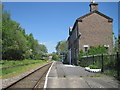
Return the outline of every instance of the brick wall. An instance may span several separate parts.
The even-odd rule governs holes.
[[[94,13],[82,19],[82,22],[78,22],[78,25],[79,33],[81,33],[81,36],[79,40],[79,49],[82,50],[80,49],[84,50],[83,44],[84,45],[94,46],[105,45],[109,45],[109,51],[112,51],[113,47],[113,43],[112,30],[112,22],[108,22],[108,19],[105,18],[101,16],[96,13]]]

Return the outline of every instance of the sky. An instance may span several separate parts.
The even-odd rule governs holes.
[[[58,42],[62,40],[67,40],[67,39],[69,35],[69,27],[74,25],[75,20],[81,16],[85,15],[85,14],[90,12],[89,4],[91,4],[88,2],[4,2],[4,9],[9,11],[11,15],[12,20],[14,20],[19,23],[20,23],[20,26],[25,29],[26,33],[28,34],[32,33],[35,39],[36,39],[40,42],[39,43],[46,45],[49,54],[50,53],[55,52],[55,48]],[[118,3],[116,2],[98,2],[99,6],[98,4],[99,11],[108,16],[112,18],[113,18],[113,33],[114,31],[116,38],[118,34]]]

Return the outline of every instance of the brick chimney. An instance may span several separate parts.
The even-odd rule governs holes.
[[[90,12],[93,11],[98,10],[98,3],[95,3],[95,1],[92,1],[89,6],[90,6]]]

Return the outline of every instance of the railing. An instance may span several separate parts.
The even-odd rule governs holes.
[[[95,65],[99,67],[100,69],[101,67],[101,70],[103,73],[118,77],[120,78],[120,53],[117,52],[117,53],[109,55],[110,54],[105,54],[97,55],[85,56],[83,57],[79,60],[80,64],[79,62],[80,66],[86,67],[90,65]]]

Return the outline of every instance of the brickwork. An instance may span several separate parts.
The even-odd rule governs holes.
[[[77,64],[78,54],[80,50],[85,50],[84,45],[88,45],[89,47],[92,46],[100,46],[105,45],[109,46],[108,50],[110,51],[108,52],[112,52],[113,48],[113,43],[112,26],[112,20],[113,22],[112,18],[109,17],[105,15],[98,11],[97,12],[98,8],[97,5],[99,4],[93,3],[91,4],[90,5],[90,13],[87,14],[77,19],[71,31],[70,29],[69,32],[70,30],[69,35],[70,35],[68,39],[68,50],[71,50],[71,60],[72,64]]]
[[[109,20],[101,16],[96,13],[93,13],[93,14],[83,19],[82,22],[78,22],[79,31],[81,34],[81,36],[79,40],[80,44],[79,42],[80,47],[79,45],[79,50],[84,50],[83,44],[84,45],[94,46],[105,45],[109,45],[109,51],[112,51],[113,45],[112,29],[112,23],[107,21]]]

